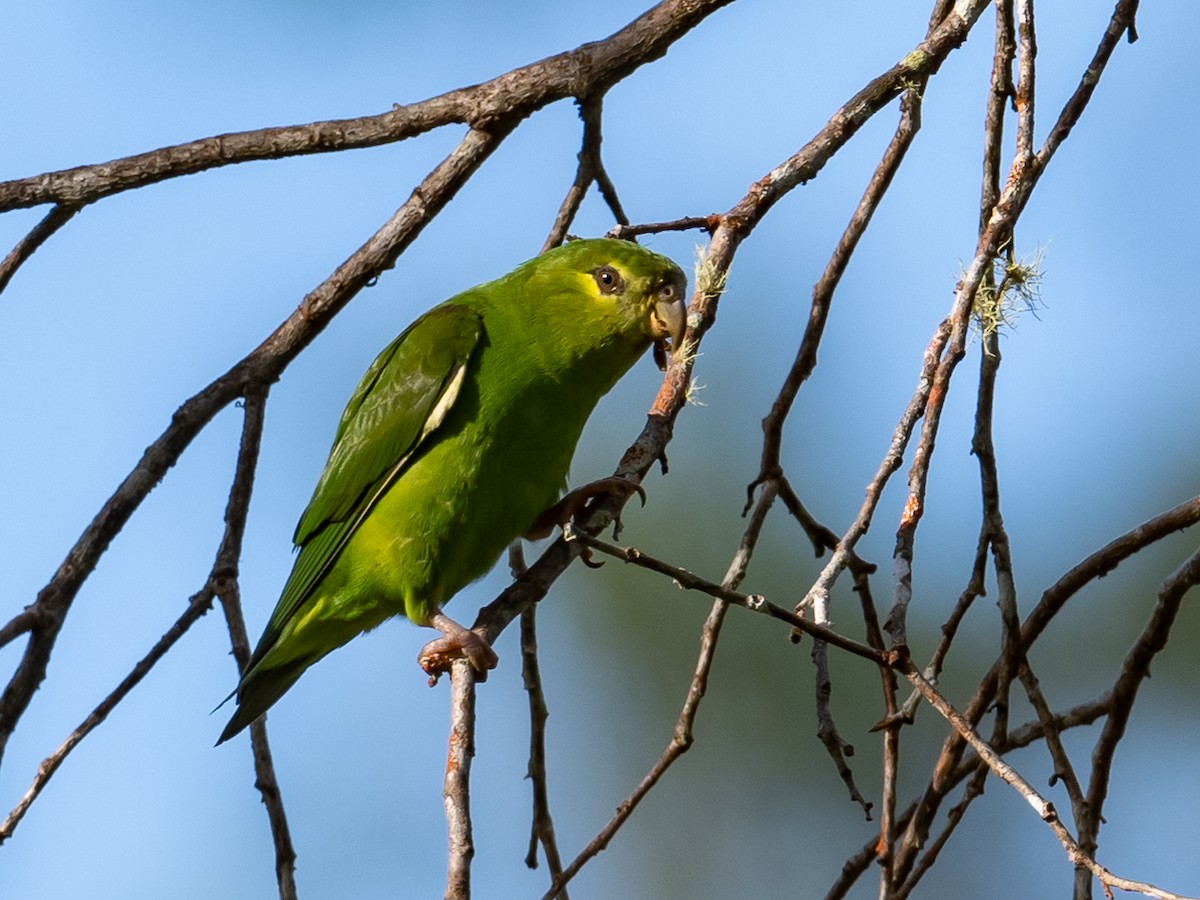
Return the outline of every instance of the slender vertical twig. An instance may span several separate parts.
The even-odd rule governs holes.
[[[522,661],[522,675],[529,702],[531,727],[530,742],[530,755],[527,772],[532,788],[533,807],[529,845],[525,863],[530,869],[537,868],[537,847],[542,846],[551,880],[560,877],[563,868],[550,810],[546,762],[546,724],[549,714],[542,685],[537,653],[536,606],[530,606],[522,613],[520,626]],[[558,894],[564,900],[568,900],[565,888]]]
[[[628,226],[629,221],[622,207],[613,184],[603,164],[601,155],[603,94],[597,94],[579,100],[579,112],[584,125],[582,141],[575,178],[562,203],[550,232],[542,246],[542,252],[559,245],[564,240],[590,186],[595,183],[618,223],[617,227]]]
[[[264,425],[268,388],[258,388],[249,391],[244,401],[244,423],[234,487],[231,492],[226,534],[237,534],[236,544],[230,543],[222,556],[215,589],[230,633],[232,650],[239,672],[244,671],[250,659],[251,649],[242,609],[238,573],[241,550],[241,536],[244,531]],[[281,900],[295,900],[297,893],[294,870],[296,857],[266,731],[265,717],[251,723],[250,736],[256,784],[266,809],[274,846],[276,876]]]
[[[469,900],[471,892],[471,866],[474,850],[469,794],[471,762],[475,754],[475,674],[469,662],[464,659],[456,659],[451,663],[450,730],[443,792],[448,828],[448,851],[446,900]]]
[[[713,603],[701,632],[700,649],[690,684],[669,744],[658,760],[634,790],[619,806],[616,814],[563,871],[553,881],[543,900],[562,897],[565,886],[587,862],[604,849],[646,795],[679,757],[689,749],[693,742],[693,728],[700,704],[705,694],[722,627],[729,605],[728,600],[718,597]],[[739,549],[721,585],[726,591],[733,591],[745,576],[768,512],[775,498],[774,487],[769,484],[764,489],[744,532]],[[589,545],[608,553],[616,549],[583,535]]]

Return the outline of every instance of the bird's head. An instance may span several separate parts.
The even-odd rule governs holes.
[[[570,270],[577,289],[586,296],[586,313],[609,320],[623,335],[653,344],[656,363],[665,370],[668,353],[677,351],[681,345],[686,323],[686,275],[673,261],[629,241],[603,238],[574,240],[539,257],[540,262],[558,270]]]

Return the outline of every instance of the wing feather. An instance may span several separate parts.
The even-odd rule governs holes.
[[[441,305],[422,316],[380,353],[354,391],[340,421],[326,467],[296,528],[294,541],[299,549],[298,557],[251,665],[272,647],[285,625],[307,599],[381,495],[400,475],[411,457],[452,408],[483,330],[478,314],[462,305]]]

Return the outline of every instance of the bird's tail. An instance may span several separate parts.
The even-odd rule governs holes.
[[[220,704],[222,705],[236,695],[238,707],[218,739],[217,746],[240,732],[262,715],[297,681],[299,677],[314,660],[294,660],[283,666],[264,669],[261,665],[250,668],[236,690]]]

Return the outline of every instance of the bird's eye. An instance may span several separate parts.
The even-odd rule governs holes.
[[[619,293],[624,289],[624,281],[619,272],[613,266],[605,265],[596,270],[593,274],[601,293],[608,295]]]

